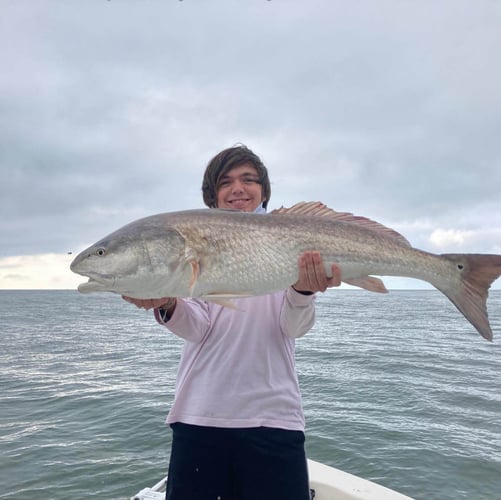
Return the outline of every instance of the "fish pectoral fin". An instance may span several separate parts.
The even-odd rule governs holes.
[[[191,297],[192,295],[197,282],[200,270],[200,266],[199,261],[193,260],[190,263],[192,270],[192,275],[189,284],[189,293]]]
[[[342,280],[347,284],[361,288],[372,292],[381,293],[388,293],[388,291],[381,279],[370,276],[365,276],[365,277],[349,279],[350,280],[344,279]]]

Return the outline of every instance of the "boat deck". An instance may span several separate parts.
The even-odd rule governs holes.
[[[317,500],[413,500],[412,498],[378,484],[315,461],[308,459],[308,466],[310,481],[310,486],[312,493],[312,499]],[[132,497],[131,500],[163,500],[165,497],[165,490],[167,478],[166,477],[150,488],[145,488]]]

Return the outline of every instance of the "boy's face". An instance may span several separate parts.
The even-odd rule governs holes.
[[[253,165],[249,163],[245,163],[230,170],[220,179],[217,188],[217,208],[224,208],[235,209],[248,212],[252,212],[264,201],[262,195],[262,187],[260,183],[257,171]]]

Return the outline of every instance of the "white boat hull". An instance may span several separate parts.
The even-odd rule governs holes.
[[[315,461],[308,459],[308,464],[310,487],[315,493],[314,500],[412,500],[411,498],[378,484]]]

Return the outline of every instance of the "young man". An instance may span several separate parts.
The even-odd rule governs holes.
[[[166,500],[309,500],[309,492],[306,459],[304,447],[304,418],[294,358],[295,339],[304,335],[314,324],[314,293],[340,284],[340,271],[332,265],[332,278],[326,275],[320,255],[316,252],[308,252],[299,257],[299,280],[286,290],[268,295],[234,300],[235,308],[229,308],[195,299],[168,298],[151,300],[124,299],[146,309],[153,308],[156,320],[185,341],[177,377],[175,399],[167,420],[173,431],[173,437]],[[211,160],[206,169],[202,187],[204,201],[209,208],[228,208],[251,212],[265,213],[271,192],[267,170],[257,155],[243,145],[223,150]]]

